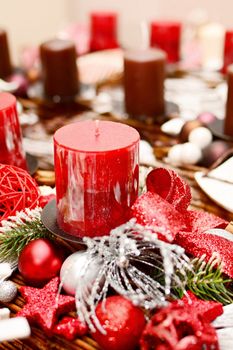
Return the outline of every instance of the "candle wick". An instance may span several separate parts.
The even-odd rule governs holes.
[[[97,138],[100,134],[99,124],[99,120],[96,120],[95,123],[95,135]]]

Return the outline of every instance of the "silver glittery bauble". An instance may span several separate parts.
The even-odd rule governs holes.
[[[64,262],[61,269],[60,273],[60,277],[62,286],[66,292],[71,295],[75,295],[76,287],[78,286],[85,285],[87,289],[91,288],[99,271],[101,265],[99,257],[93,258],[89,258],[87,251],[80,251],[75,253],[74,253],[67,258]],[[92,262],[87,260],[92,259]]]
[[[4,281],[0,283],[0,302],[6,303],[10,302],[16,297],[17,293],[17,286],[11,281]]]

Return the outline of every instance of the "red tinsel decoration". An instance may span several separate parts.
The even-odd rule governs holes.
[[[26,208],[34,209],[38,205],[39,193],[37,184],[27,171],[17,167],[8,165],[0,164],[0,222],[5,219],[16,214],[17,211],[20,211]]]

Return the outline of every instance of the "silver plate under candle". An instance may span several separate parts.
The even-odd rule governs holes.
[[[62,230],[58,225],[57,221],[56,210],[56,201],[57,200],[53,199],[46,205],[42,211],[41,215],[41,219],[43,224],[51,233],[60,238],[71,242],[80,244],[81,245],[85,245],[82,239],[82,238],[71,235]]]
[[[27,162],[28,172],[31,174],[29,175],[33,175],[36,171],[38,167],[38,161],[36,157],[28,153],[26,153],[26,164]]]
[[[224,120],[215,120],[215,121],[209,124],[208,127],[213,134],[214,136],[226,141],[233,141],[233,136],[227,135],[224,132]]]

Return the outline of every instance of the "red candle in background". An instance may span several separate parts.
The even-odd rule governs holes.
[[[44,85],[44,92],[48,97],[52,97],[71,98],[75,96],[78,92],[79,88],[78,79],[78,73],[76,61],[76,51],[75,46],[73,42],[68,40],[53,39],[44,43],[40,46],[40,53],[42,68],[42,77]]]
[[[91,30],[90,49],[92,51],[96,51],[108,49],[113,49],[119,47],[117,37],[117,13],[113,12],[93,12],[90,16],[91,23],[90,32]]]
[[[58,224],[63,230],[72,235],[81,237],[88,236],[92,237],[109,234],[110,230],[125,222],[129,219],[130,209],[138,194],[139,152],[139,133],[133,128],[123,124],[106,121],[83,121],[64,126],[57,131],[54,136],[55,158],[55,165],[57,200],[57,218]]]
[[[225,74],[227,71],[227,67],[231,64],[233,63],[233,29],[231,30],[227,30],[225,34],[224,49],[224,59],[222,71]]]
[[[9,76],[12,72],[12,67],[10,58],[10,54],[9,50],[7,34],[5,30],[1,29],[0,30],[0,78],[5,78]]]
[[[167,56],[168,63],[177,63],[180,59],[180,52],[181,30],[181,23],[172,21],[153,21],[151,24],[151,46],[159,48],[166,52]]]
[[[27,169],[25,155],[22,145],[22,141],[21,130],[18,118],[16,107],[16,98],[12,95],[8,93],[0,93],[0,163],[12,165]]]
[[[156,49],[148,49],[146,50],[130,50],[125,52],[124,61],[124,80],[125,102],[125,108],[127,113],[131,116],[137,119],[145,119],[149,116],[154,118],[155,122],[157,117],[163,115],[165,106],[164,99],[164,87],[165,73],[166,55],[163,51]]]

